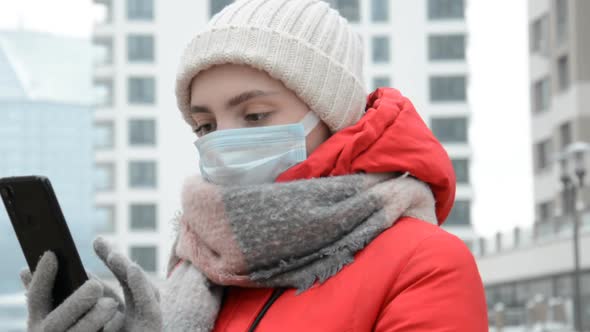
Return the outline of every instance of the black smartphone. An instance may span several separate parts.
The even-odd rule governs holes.
[[[58,269],[53,291],[53,307],[56,307],[85,282],[88,278],[58,202],[50,182],[48,178],[43,176],[21,176],[0,178],[0,193],[10,220],[12,224],[30,270],[34,272],[37,264],[43,253],[49,250],[56,254],[58,261]]]

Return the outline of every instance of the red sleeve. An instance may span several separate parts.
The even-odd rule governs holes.
[[[483,285],[473,256],[464,243],[456,237],[447,233],[439,233],[426,239],[418,246],[395,282],[380,313],[375,326],[374,332],[407,332],[412,331],[447,332],[488,332],[487,310]]]

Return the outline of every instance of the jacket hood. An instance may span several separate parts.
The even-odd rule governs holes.
[[[443,223],[448,216],[454,203],[456,187],[456,179],[451,161],[446,151],[416,111],[412,103],[397,90],[392,88],[379,88],[368,96],[365,115],[356,123],[336,133],[323,143],[303,162],[282,173],[277,179],[278,182],[319,177],[364,173],[407,172],[429,185],[436,199],[436,213],[439,225]]]

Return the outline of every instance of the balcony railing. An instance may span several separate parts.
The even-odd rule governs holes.
[[[571,238],[573,235],[572,219],[569,214],[564,216],[556,217],[550,220],[537,222],[531,227],[527,228],[516,227],[511,232],[497,233],[495,237],[491,238],[479,238],[474,245],[474,254],[480,257],[499,253],[507,251],[529,248],[541,243],[545,243],[557,240]],[[590,234],[590,209],[586,209],[580,213],[580,235]]]

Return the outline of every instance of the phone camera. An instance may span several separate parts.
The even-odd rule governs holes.
[[[8,203],[11,203],[13,198],[14,198],[14,193],[12,188],[8,187],[3,187],[1,188],[0,189],[0,194],[5,198]]]

